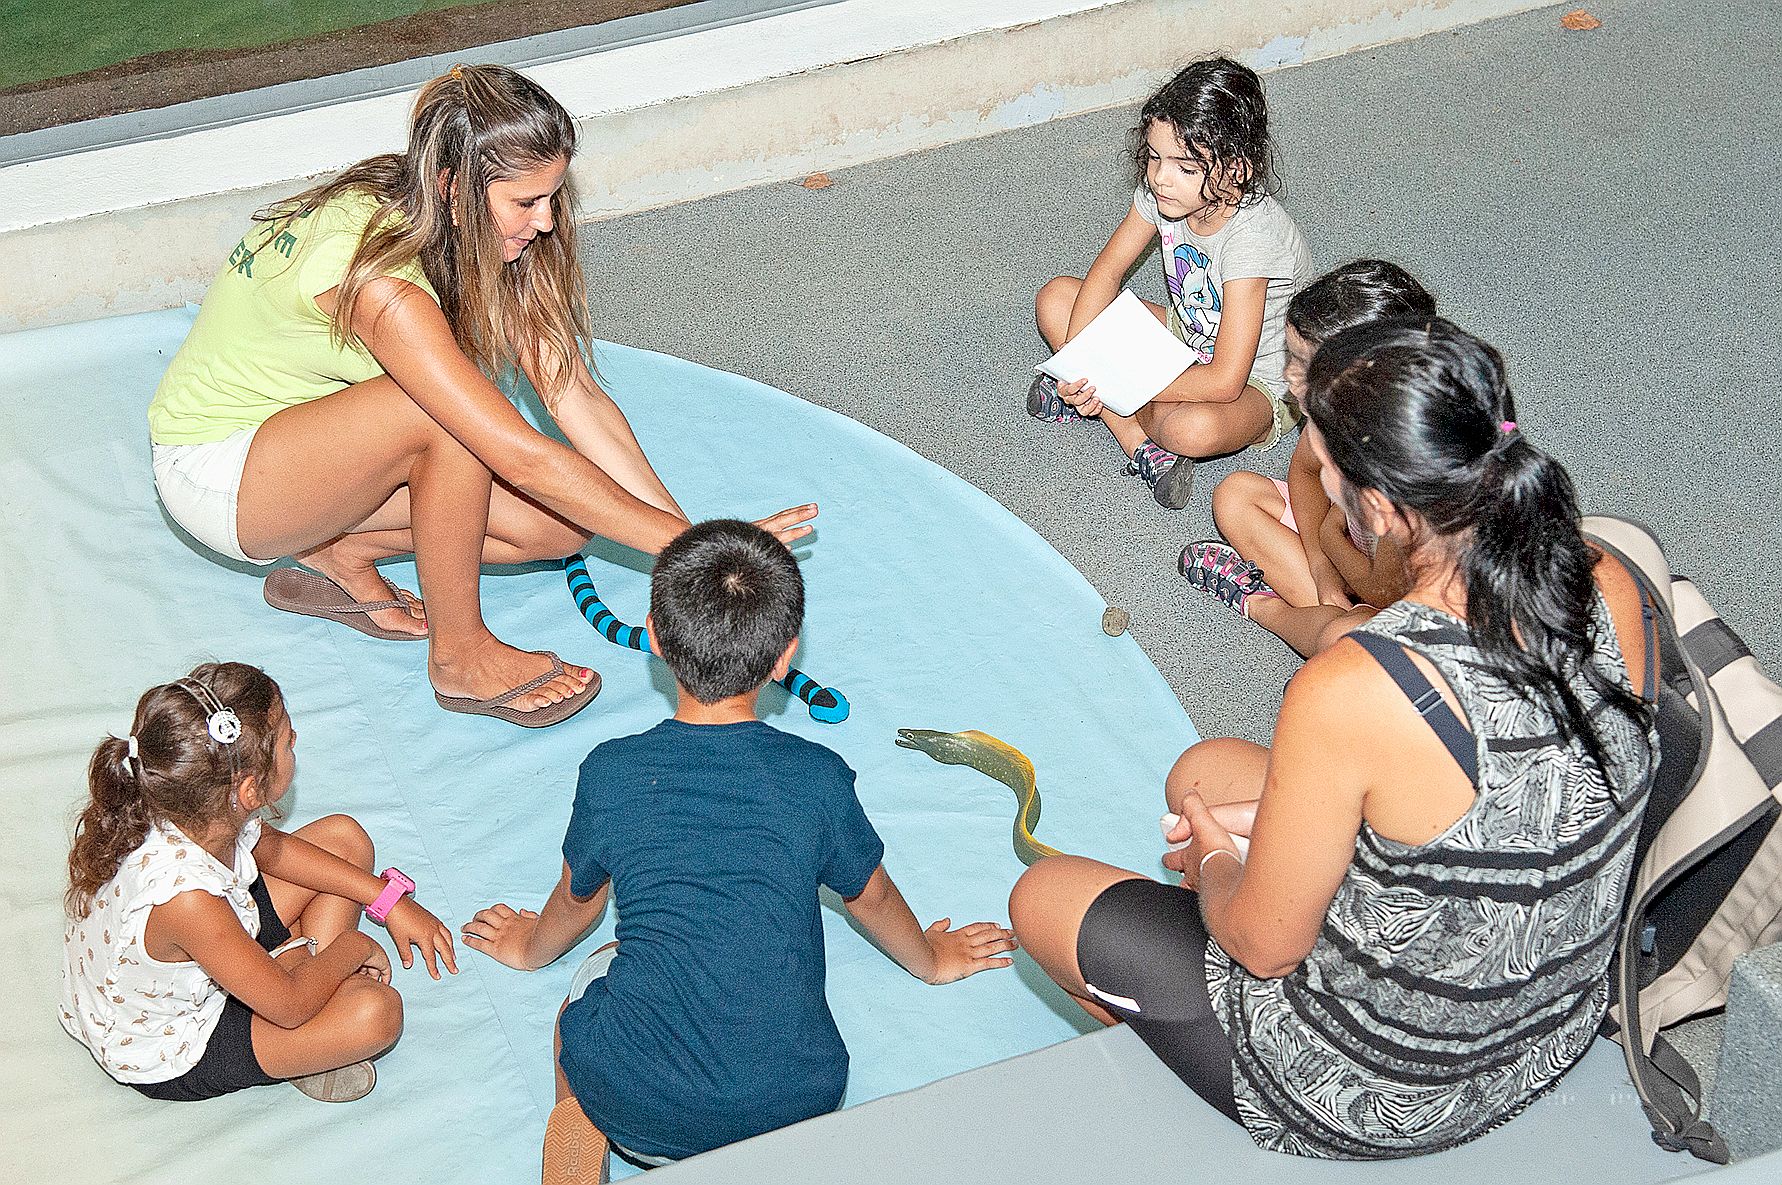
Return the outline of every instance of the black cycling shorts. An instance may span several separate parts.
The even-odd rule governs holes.
[[[161,1082],[129,1084],[142,1094],[163,1101],[201,1101],[255,1086],[274,1084],[280,1080],[265,1074],[253,1050],[251,1034],[252,1010],[233,996],[228,997],[200,1060],[181,1076]],[[257,941],[268,952],[290,940],[291,933],[274,908],[263,877],[258,877],[250,888],[262,921]]]
[[[1078,966],[1095,1000],[1128,1024],[1148,1046],[1196,1094],[1234,1121],[1241,1122],[1233,1095],[1233,1049],[1209,1002],[1204,955],[1208,939],[1195,892],[1141,878],[1114,883],[1093,901],[1081,922],[1077,942]]]

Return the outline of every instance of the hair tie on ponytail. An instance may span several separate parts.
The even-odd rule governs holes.
[[[118,738],[113,733],[113,739],[125,741],[127,745],[126,755],[120,762],[120,767],[126,776],[136,775],[141,768],[138,738],[133,732],[126,738]],[[132,761],[136,762],[136,769],[132,770]]]
[[[1501,435],[1509,435],[1516,432],[1518,427],[1516,421],[1507,420],[1500,422],[1498,428]]]

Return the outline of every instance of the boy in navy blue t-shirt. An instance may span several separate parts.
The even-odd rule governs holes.
[[[854,793],[854,773],[836,753],[759,721],[755,703],[762,685],[788,670],[804,614],[803,578],[786,546],[755,525],[720,519],[688,529],[659,555],[652,576],[649,640],[675,676],[679,694],[676,715],[647,732],[602,743],[583,762],[564,848],[564,875],[538,914],[495,904],[465,926],[465,943],[519,969],[542,968],[576,944],[599,917],[610,886],[618,908],[617,943],[591,955],[558,1019],[557,1099],[547,1136],[546,1176],[603,1164],[604,1135],[634,1162],[665,1163],[836,1109],[843,1098],[849,1058],[826,1002],[819,884],[835,890],[868,934],[899,964],[928,983],[946,983],[1010,961],[1013,934],[987,921],[950,930],[945,919],[923,930],[882,865],[884,848]]]

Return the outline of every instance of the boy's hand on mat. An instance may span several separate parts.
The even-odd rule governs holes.
[[[463,939],[467,945],[512,968],[525,971],[536,970],[526,959],[528,943],[539,919],[539,913],[529,910],[515,910],[502,902],[480,911],[463,927]]]
[[[1095,395],[1096,388],[1088,384],[1087,379],[1080,379],[1074,382],[1059,384],[1057,390],[1062,400],[1077,411],[1079,415],[1088,418],[1099,416],[1104,407]]]
[[[782,543],[789,546],[793,541],[811,533],[814,529],[810,522],[818,513],[818,505],[813,503],[790,508],[755,522],[756,525],[776,536]]]
[[[440,980],[439,965],[442,961],[450,973],[457,974],[453,940],[449,929],[437,917],[410,898],[405,897],[389,911],[385,924],[405,969],[413,968],[414,948],[418,947],[431,977]]]
[[[973,923],[954,930],[950,930],[950,918],[942,918],[926,928],[924,934],[933,955],[933,969],[924,982],[933,985],[951,983],[989,968],[1010,966],[1012,959],[1001,956],[1016,949],[1018,944],[1012,931],[990,922]]]

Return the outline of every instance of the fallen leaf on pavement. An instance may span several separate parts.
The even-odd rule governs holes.
[[[816,172],[807,176],[801,183],[804,188],[814,190],[829,188],[833,183],[832,179],[824,172]]]
[[[1602,24],[1600,20],[1584,9],[1569,11],[1561,17],[1560,24],[1566,29],[1576,31],[1587,31],[1600,28]]]

